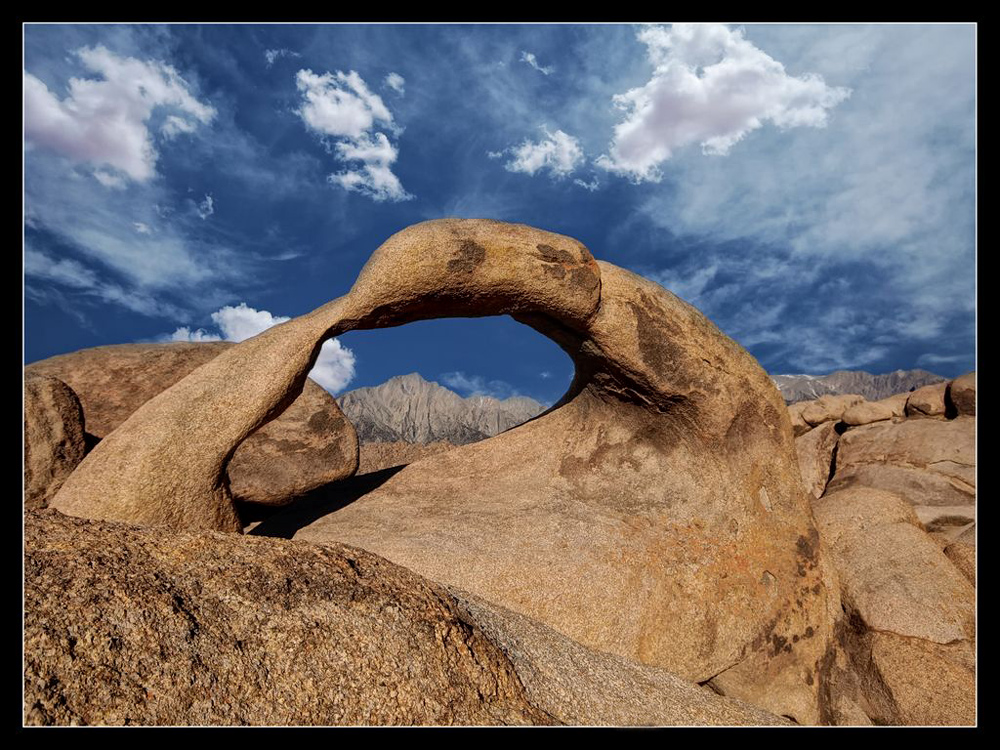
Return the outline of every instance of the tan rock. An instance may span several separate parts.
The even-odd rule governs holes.
[[[351,475],[356,468],[358,446],[354,428],[343,415],[332,396],[311,380],[307,380],[302,393],[277,419],[261,428],[238,447],[228,468],[232,494],[237,500],[268,505],[286,504],[315,488]],[[96,347],[53,357],[28,365],[26,372],[45,374],[61,378],[71,385],[80,397],[86,419],[88,433],[103,439],[126,420],[143,404],[234,345],[228,342],[174,343],[132,344]]]
[[[841,395],[825,395],[812,402],[802,410],[801,415],[805,422],[814,426],[830,421],[840,421],[845,411],[849,408],[866,400],[862,396],[855,394],[845,394]]]
[[[416,461],[451,449],[455,446],[446,441],[438,441],[425,444],[409,443],[403,441],[383,442],[361,444],[360,449],[360,454],[358,474],[364,474],[383,470],[388,468],[407,465]]]
[[[810,431],[813,427],[802,418],[802,411],[813,402],[799,402],[788,405],[788,410],[793,429],[793,433],[796,438]]]
[[[925,529],[930,533],[945,537],[958,535],[962,529],[975,521],[975,505],[942,506],[936,505],[929,506],[914,506],[915,511]]]
[[[975,586],[976,564],[975,558],[976,548],[975,541],[976,537],[974,525],[970,525],[954,541],[944,548],[944,553],[967,579]]]
[[[354,543],[430,577],[470,591],[554,628],[589,647],[665,668],[693,683],[711,679],[730,685],[731,694],[803,723],[819,721],[823,677],[805,673],[827,654],[840,608],[834,575],[823,554],[801,483],[787,409],[773,383],[752,357],[693,308],[652,282],[594,258],[579,241],[521,225],[479,220],[439,220],[410,227],[387,240],[372,256],[348,295],[234,346],[145,404],[87,457],[53,501],[57,508],[74,515],[186,528],[240,529],[222,478],[232,448],[295,397],[323,339],[348,330],[392,326],[427,317],[509,314],[557,341],[575,360],[578,373],[567,395],[549,413],[493,438],[418,461],[399,471],[378,488],[299,531],[303,539]]]
[[[873,403],[882,405],[890,409],[893,417],[900,418],[905,417],[905,407],[910,395],[910,392],[904,392],[880,400]]]
[[[915,506],[948,506],[973,505],[975,501],[975,420],[967,416],[947,421],[915,419],[896,423],[877,423],[849,429],[838,441],[836,473],[828,485],[828,492],[853,486],[865,486],[887,490],[901,495]]]
[[[954,411],[956,415],[976,416],[976,371],[965,374],[954,380],[948,385],[946,393],[946,402]]]
[[[24,723],[31,725],[214,725],[607,724],[611,725],[780,724],[785,720],[686,682],[666,672],[589,650],[539,624],[488,603],[456,593],[362,550],[214,533],[177,533],[68,518],[52,511],[27,513],[25,524]]]
[[[883,402],[869,402],[865,401],[854,405],[845,410],[842,417],[843,422],[851,426],[858,426],[891,419],[895,415],[892,406]]]
[[[24,384],[24,508],[44,508],[85,455],[85,447],[83,414],[79,401],[71,388],[62,381],[52,377],[26,374]]]
[[[831,474],[833,455],[839,436],[835,428],[836,422],[827,422],[794,439],[803,483],[812,496],[817,498],[822,495]]]
[[[975,636],[975,590],[928,535],[920,529],[913,510],[903,498],[867,487],[828,493],[812,504],[822,538],[829,545],[841,583],[841,596],[852,630],[843,642],[861,682],[865,711],[876,723],[963,724],[974,714],[975,692],[973,644]]]
[[[945,399],[945,394],[948,383],[943,382],[921,387],[911,393],[907,401],[905,412],[907,417],[937,417],[944,418],[946,412]]]

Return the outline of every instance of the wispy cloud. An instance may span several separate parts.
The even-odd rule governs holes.
[[[532,52],[522,51],[520,60],[526,63],[539,72],[547,76],[554,72],[555,68],[552,66],[541,66],[537,60],[536,56]]]
[[[805,126],[824,127],[828,121],[828,111],[850,95],[848,88],[828,86],[819,75],[809,74],[798,77],[788,75],[783,65],[745,39],[742,31],[717,24],[675,24],[670,28],[651,26],[639,31],[638,38],[647,45],[648,57],[655,70],[647,84],[614,97],[614,103],[626,116],[616,127],[609,154],[598,159],[598,165],[636,180],[661,180],[660,166],[679,148],[698,143],[706,154],[724,155],[747,134],[769,122],[782,129]]]
[[[211,216],[215,212],[214,204],[214,200],[211,194],[206,194],[203,200],[197,205],[197,213],[200,218],[204,220]]]
[[[285,316],[276,316],[268,311],[251,308],[244,302],[236,306],[225,306],[211,314],[211,318],[219,332],[202,329],[193,330],[187,326],[178,327],[174,332],[163,337],[165,340],[202,342],[220,340],[238,342],[251,338],[274,326],[291,319]],[[323,343],[314,367],[308,376],[332,394],[340,393],[354,378],[356,361],[354,353],[345,347],[335,338]]]
[[[503,380],[485,378],[478,375],[469,375],[462,371],[442,373],[440,377],[442,383],[465,397],[472,396],[488,396],[502,400],[508,398],[522,395],[515,387]]]
[[[161,62],[119,56],[102,46],[80,48],[74,53],[86,70],[102,77],[98,79],[70,78],[68,85],[68,96],[61,100],[40,80],[28,71],[24,72],[24,117],[25,139],[31,145],[55,152],[76,162],[114,170],[101,169],[95,176],[107,187],[117,187],[125,177],[138,182],[146,182],[154,176],[158,154],[148,125],[155,109],[166,108],[171,112],[160,130],[166,140],[194,131],[198,124],[208,124],[215,115],[215,108],[195,98],[186,82],[173,67]]]
[[[342,161],[358,165],[329,175],[328,182],[365,195],[376,201],[405,201],[414,197],[406,191],[390,167],[398,158],[398,150],[383,132],[377,131],[375,127],[383,127],[395,136],[400,132],[383,100],[369,89],[359,74],[354,71],[318,74],[306,69],[297,72],[296,85],[304,100],[297,112],[308,129],[324,139],[332,139],[332,149]]]
[[[271,68],[277,60],[287,57],[296,58],[300,58],[301,56],[298,52],[285,48],[279,48],[277,49],[266,49],[264,52],[265,63],[267,68]]]
[[[395,72],[390,72],[384,79],[384,84],[402,96],[405,92],[405,80],[403,76]]]
[[[569,176],[585,159],[578,139],[558,129],[554,133],[543,127],[544,138],[538,141],[526,140],[519,145],[506,150],[512,157],[504,166],[509,171],[533,175],[541,171],[547,171],[552,177],[559,178]],[[489,152],[488,156],[496,159],[495,152]]]

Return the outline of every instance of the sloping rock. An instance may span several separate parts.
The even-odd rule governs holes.
[[[946,413],[945,394],[948,383],[938,383],[920,388],[911,393],[907,401],[905,413],[907,417],[944,417]]]
[[[384,443],[380,442],[362,443],[360,449],[360,456],[358,474],[364,474],[407,464],[451,449],[455,446],[445,441],[438,441],[425,444],[395,441]]]
[[[309,379],[301,395],[274,421],[260,428],[238,447],[228,468],[232,494],[237,500],[268,505],[285,505],[313,488],[352,475],[357,467],[357,436],[331,395]],[[26,372],[51,375],[67,382],[79,395],[86,417],[87,431],[98,438],[104,438],[124,422],[142,405],[234,345],[230,342],[131,344],[96,347],[54,357],[27,365]]]
[[[950,539],[958,536],[965,527],[975,522],[976,510],[975,505],[942,506],[938,505],[914,506],[915,511],[925,529],[933,536],[939,539]]]
[[[71,388],[57,378],[27,374],[24,383],[24,507],[29,509],[45,507],[84,456],[86,451],[83,414],[78,398]]]
[[[849,429],[838,441],[836,472],[828,487],[828,491],[854,486],[865,486],[887,490],[901,495],[915,506],[946,506],[975,505],[975,418],[961,417],[949,421],[916,419],[893,423],[877,423]]]
[[[864,401],[862,396],[855,394],[846,394],[844,395],[829,395],[823,396],[803,408],[801,415],[804,421],[809,424],[815,426],[828,421],[840,421],[844,413],[848,408]]]
[[[974,524],[970,526],[944,549],[944,553],[971,583],[975,586],[976,568],[975,556],[976,550],[975,541],[976,537]]]
[[[883,402],[861,402],[846,409],[842,416],[842,421],[851,426],[858,426],[875,422],[890,420],[895,415],[892,406]]]
[[[839,436],[834,422],[827,422],[794,439],[803,484],[813,497],[819,498],[822,494],[830,477],[834,452]]]
[[[954,380],[949,384],[946,393],[946,401],[958,415],[976,416],[976,373],[974,371],[965,374]]]
[[[973,719],[975,706],[973,644],[975,633],[975,591],[932,539],[921,529],[905,499],[879,490],[856,488],[827,494],[813,503],[817,524],[832,553],[840,579],[842,601],[855,630],[848,646],[855,668],[865,681],[866,709],[876,723],[964,724]]]
[[[532,621],[485,602],[454,592],[362,550],[214,533],[175,533],[69,518],[52,511],[27,514],[25,524],[25,724],[266,725],[553,724],[778,724],[783,719],[680,680],[669,673],[589,650]]]
[[[729,694],[806,724],[820,721],[825,675],[817,669],[830,649],[839,607],[835,574],[825,559],[801,483],[787,410],[775,386],[753,358],[694,309],[651,281],[595,259],[577,240],[524,226],[483,220],[439,220],[413,226],[391,237],[373,254],[348,295],[234,346],[147,403],[89,454],[52,503],[69,514],[191,529],[241,529],[222,477],[231,450],[296,396],[323,340],[348,330],[392,326],[431,317],[509,314],[555,340],[576,361],[576,378],[564,398],[546,414],[493,438],[412,463],[363,497],[300,530],[302,539],[356,544],[427,576],[500,603],[593,648],[665,668],[692,683],[711,680]]]
[[[788,412],[792,425],[793,433],[796,438],[813,429],[813,426],[806,422],[802,417],[802,411],[812,403],[804,401],[788,405]]]

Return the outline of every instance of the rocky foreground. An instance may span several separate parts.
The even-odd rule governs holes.
[[[240,344],[224,347],[166,388],[154,391],[101,436],[90,428],[101,387],[85,397],[65,378],[32,364],[26,377],[25,548],[25,722],[35,724],[339,724],[558,723],[585,724],[974,724],[975,676],[974,503],[974,374],[926,391],[879,403],[840,397],[789,408],[757,362],[691,307],[657,285],[601,261],[571,238],[500,222],[448,220],[414,226],[392,237],[374,254],[349,295]],[[238,450],[277,414],[299,403],[316,350],[326,338],[353,328],[397,325],[426,316],[508,314],[554,338],[575,360],[578,375],[565,398],[546,414],[487,440],[457,447],[421,446],[415,461],[402,447],[362,448],[360,477],[357,435],[332,398],[311,402],[289,438],[274,438],[258,456],[263,475],[280,477],[269,504],[237,491]],[[334,445],[337,480],[301,485],[282,462]],[[247,520],[266,506],[263,523]]]

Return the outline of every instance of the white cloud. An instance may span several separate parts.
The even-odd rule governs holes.
[[[152,230],[149,225],[143,222],[133,222],[133,227],[134,225],[136,231],[141,234],[151,234]]]
[[[542,128],[546,138],[536,142],[526,140],[518,146],[510,149],[513,158],[505,165],[507,171],[520,172],[532,175],[542,170],[548,170],[552,176],[559,178],[569,175],[584,161],[584,155],[577,139],[559,129],[552,133],[545,128]]]
[[[488,396],[502,400],[514,396],[520,395],[513,386],[503,380],[490,380],[477,375],[468,375],[461,371],[444,373],[440,376],[443,383],[463,396]]]
[[[266,62],[266,67],[271,68],[277,60],[283,57],[289,57],[298,58],[302,56],[298,53],[287,48],[281,48],[277,49],[269,49],[265,50],[264,55]]]
[[[203,200],[197,205],[197,213],[200,218],[204,220],[211,216],[214,212],[214,200],[211,194],[206,194]]]
[[[579,178],[573,179],[573,183],[591,192],[595,191],[599,188],[600,184],[596,176],[595,175],[589,183]]]
[[[124,189],[127,185],[127,180],[120,175],[116,175],[102,170],[98,170],[93,173],[94,176],[101,184],[110,189]]]
[[[310,70],[299,70],[296,79],[297,86],[305,101],[297,112],[308,128],[323,139],[334,139],[332,149],[340,160],[349,163],[348,168],[328,176],[328,181],[350,191],[358,192],[378,201],[404,201],[415,197],[404,189],[391,167],[398,157],[398,150],[383,132],[375,131],[376,126],[380,124],[393,134],[401,132],[393,121],[392,114],[378,95],[370,91],[357,72],[316,75]]]
[[[405,79],[399,73],[391,72],[385,77],[384,81],[385,85],[394,90],[402,96],[405,92]]]
[[[654,68],[653,76],[645,85],[614,96],[614,105],[625,112],[625,118],[615,126],[610,153],[597,159],[598,165],[637,181],[662,179],[659,166],[680,148],[699,143],[706,154],[723,155],[748,134],[769,122],[783,129],[805,126],[825,127],[829,110],[850,96],[850,89],[828,86],[818,74],[807,74],[799,77],[788,75],[783,65],[745,39],[743,31],[718,24],[674,24],[670,29],[653,25],[638,32],[638,38],[647,45],[647,55]]]
[[[547,76],[554,72],[555,68],[551,66],[544,67],[539,64],[536,57],[532,52],[522,51],[520,60],[526,63],[539,72]]]
[[[155,108],[168,107],[174,112],[167,119],[162,132],[169,138],[180,132],[191,132],[199,123],[206,124],[217,114],[214,108],[197,100],[191,93],[188,85],[175,69],[165,63],[118,56],[102,46],[80,48],[75,53],[88,71],[100,75],[99,79],[71,78],[68,85],[68,96],[61,100],[38,78],[24,70],[24,132],[27,143],[61,154],[75,162],[111,168],[137,182],[144,182],[153,177],[158,156],[147,124]],[[105,186],[114,187],[121,177],[102,170],[94,174]]]
[[[274,326],[291,319],[285,316],[276,316],[265,310],[257,310],[242,303],[237,306],[225,306],[210,315],[221,334],[202,329],[192,330],[188,327],[179,327],[165,339],[174,341],[217,341],[221,340],[239,342],[253,337]],[[345,347],[335,338],[323,343],[315,365],[308,376],[334,395],[344,389],[354,377],[356,360],[353,352]]]

